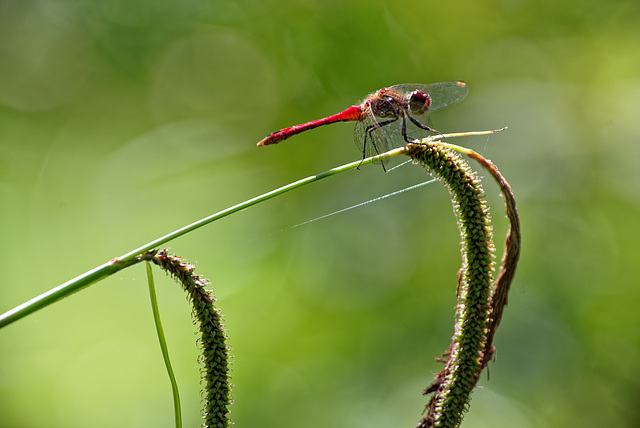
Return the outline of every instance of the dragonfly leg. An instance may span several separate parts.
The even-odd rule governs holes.
[[[363,148],[363,156],[360,164],[355,168],[359,170],[362,163],[366,157],[366,140],[370,138],[371,137],[367,137],[366,136],[365,141]],[[383,162],[381,162],[381,164],[385,173],[387,172]],[[377,153],[377,147],[376,149],[374,144],[374,147]]]
[[[394,122],[398,120],[397,116],[392,119],[380,122],[375,122],[371,124],[366,128],[364,132],[363,151],[363,156],[362,161],[366,158],[368,151],[373,155],[378,155],[382,153],[380,150],[389,146],[387,140],[386,136],[381,131],[377,136],[383,141],[377,145],[373,133],[377,130]],[[368,149],[368,145],[372,146],[374,150],[366,150]],[[381,162],[384,171],[387,172],[383,162]],[[384,147],[378,147],[378,145],[382,145]]]
[[[411,139],[407,136],[406,127],[406,115],[403,115],[402,121],[401,132],[405,141],[405,142],[409,143],[412,142],[413,139],[409,140]]]
[[[412,116],[411,114],[407,112],[406,116],[410,119],[413,124],[422,129],[439,134],[443,134],[441,132],[428,126],[423,124]],[[405,138],[406,140],[406,136],[405,134]]]
[[[378,155],[381,154],[379,149],[375,143],[375,139],[372,133],[377,130],[394,122],[398,120],[398,117],[380,122],[376,122],[368,126],[365,130],[365,136],[369,138],[365,138],[363,150],[364,154],[366,154],[366,148],[367,140],[369,140],[369,144],[373,145],[373,152]],[[379,135],[382,140],[383,147],[388,147],[388,144],[386,136],[382,131]]]
[[[401,133],[404,139],[407,143],[411,143],[415,140],[407,135],[407,123],[406,118],[407,120],[407,116],[411,122],[418,127],[425,130],[439,134],[443,134],[441,132],[421,123],[407,112],[407,113],[403,115],[402,120]]]

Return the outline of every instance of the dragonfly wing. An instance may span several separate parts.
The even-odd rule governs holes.
[[[396,147],[399,147],[405,144],[402,139],[399,127],[399,120],[391,120],[387,118],[379,118],[371,114],[366,114],[364,119],[356,123],[354,138],[356,145],[363,155],[363,158],[379,155]]]

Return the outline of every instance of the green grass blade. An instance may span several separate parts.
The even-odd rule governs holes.
[[[170,361],[168,350],[160,317],[151,265],[147,260],[146,264],[146,268],[151,304],[157,333],[164,361],[170,381],[171,385],[174,406],[175,424],[176,428],[182,428],[181,406],[178,388],[175,376]]]
[[[0,329],[32,313],[85,288],[90,285],[111,275],[125,268],[141,261],[137,256],[147,251],[157,248],[166,243],[183,235],[229,215],[310,183],[371,163],[378,160],[401,154],[404,149],[396,149],[384,154],[347,164],[300,180],[253,198],[192,223],[137,248],[62,284],[0,315]]]

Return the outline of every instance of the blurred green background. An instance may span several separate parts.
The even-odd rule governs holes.
[[[0,253],[2,265],[1,313],[85,271],[183,225],[281,185],[359,158],[351,124],[338,124],[301,135],[278,146],[259,149],[254,144],[271,131],[338,112],[381,87],[398,83],[466,80],[471,90],[465,102],[432,114],[432,125],[445,132],[510,128],[501,134],[455,140],[493,160],[513,186],[522,220],[523,253],[496,343],[499,355],[473,396],[463,427],[640,427],[640,299],[638,240],[640,236],[640,3],[636,1],[328,1],[29,1],[0,1]],[[433,360],[447,348],[452,331],[460,242],[448,193],[437,183],[299,227],[299,223],[428,179],[421,168],[407,166],[386,174],[375,164],[303,188],[221,221],[171,243],[171,250],[198,264],[197,272],[212,280],[233,346],[234,420],[239,427],[412,427],[419,421],[426,399],[419,394],[442,365]],[[170,427],[173,422],[170,388],[155,335],[143,267],[137,265],[0,331],[0,427]],[[183,401],[186,427],[199,425],[200,391],[195,330],[185,296],[173,282],[157,272],[161,310]],[[485,180],[500,258],[506,226],[499,189]]]

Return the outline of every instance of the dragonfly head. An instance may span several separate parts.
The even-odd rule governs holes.
[[[407,100],[409,108],[412,114],[417,115],[421,115],[425,114],[428,110],[431,103],[431,99],[428,94],[420,90],[415,90],[407,95]]]

